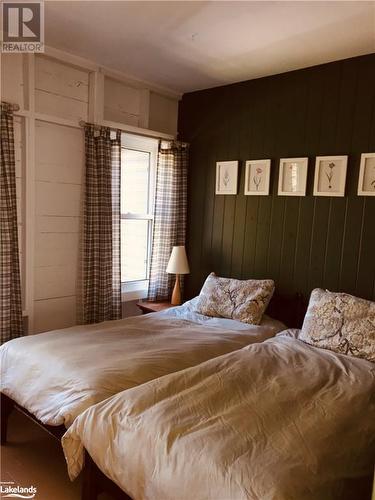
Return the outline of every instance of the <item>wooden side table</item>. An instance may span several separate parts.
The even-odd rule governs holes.
[[[154,302],[148,301],[141,301],[137,302],[137,304],[138,308],[142,311],[142,314],[146,314],[154,312],[157,312],[174,307],[169,301],[158,301]]]

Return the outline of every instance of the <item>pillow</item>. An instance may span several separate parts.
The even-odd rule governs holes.
[[[320,289],[314,289],[311,294],[308,308],[300,334],[299,339],[311,345],[331,350],[335,352],[366,359],[375,362],[375,303],[344,293],[331,292]]]
[[[201,290],[196,307],[196,311],[207,316],[228,318],[241,321],[250,324],[259,325],[263,315],[274,292],[274,282],[271,280],[241,280],[218,277],[212,272],[207,278]]]

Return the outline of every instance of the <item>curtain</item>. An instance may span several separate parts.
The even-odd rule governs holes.
[[[12,106],[1,102],[1,119],[0,142],[1,146],[0,167],[0,344],[13,338],[20,337],[23,333],[22,304],[18,243],[16,187],[14,139]]]
[[[115,138],[111,140],[111,129],[104,127],[99,127],[87,124],[85,128],[85,157],[86,169],[83,223],[83,258],[81,274],[82,282],[82,316],[83,323],[92,323],[121,318],[121,286],[120,263],[120,179],[121,157],[121,131],[115,131]]]
[[[166,269],[173,245],[185,245],[187,198],[187,179],[188,157],[188,148],[186,144],[175,142],[168,144],[168,147],[164,147],[162,142],[159,148],[157,171],[154,216],[154,224],[150,276],[148,295],[148,300],[169,300],[175,276],[166,273]]]

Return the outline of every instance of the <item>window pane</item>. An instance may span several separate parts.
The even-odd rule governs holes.
[[[122,219],[121,222],[121,282],[141,280],[147,279],[147,267],[148,245],[148,227],[149,221],[145,220]]]
[[[122,214],[129,213],[144,214],[148,213],[149,170],[150,162],[150,153],[146,152],[127,149],[123,148],[121,160],[121,210]]]

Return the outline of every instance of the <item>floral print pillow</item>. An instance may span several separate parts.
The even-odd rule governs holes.
[[[239,280],[235,279],[218,277],[212,272],[207,278],[201,290],[196,307],[196,311],[207,316],[216,317],[228,318],[251,324],[258,325],[261,321],[264,313],[274,292],[274,284],[273,280]]]
[[[375,303],[344,293],[331,292],[320,289],[316,289],[312,291],[308,308],[300,334],[298,338],[311,345],[356,357],[363,358],[375,363]]]

